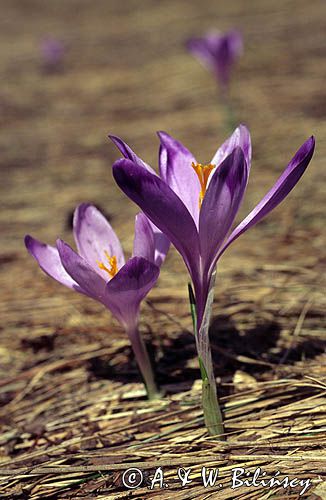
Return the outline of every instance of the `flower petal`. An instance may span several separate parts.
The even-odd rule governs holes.
[[[150,221],[150,223],[154,233],[155,249],[155,262],[159,267],[164,261],[170,246],[170,242],[168,238]],[[157,174],[154,169],[153,169],[136,155],[132,149],[120,138],[116,136],[110,135],[108,136],[115,144],[126,159],[129,159],[140,166],[144,168],[154,175],[158,175]]]
[[[160,267],[164,261],[169,250],[170,246],[170,241],[164,233],[159,229],[149,220],[150,223],[153,231],[154,237],[154,244],[155,248],[154,257],[154,262],[156,265]]]
[[[180,199],[165,182],[158,177],[151,174],[131,161],[122,159],[114,163],[113,168],[113,175],[117,183],[124,193],[139,206],[145,214],[172,242],[183,257],[188,268],[191,273],[198,269],[199,261],[199,243],[197,230],[194,222],[189,212]]]
[[[186,45],[189,51],[208,69],[215,69],[217,64],[217,59],[219,50],[223,39],[223,35],[218,31],[207,35],[203,37],[195,37],[188,40]]]
[[[106,251],[111,257],[116,255],[118,268],[119,269],[124,265],[125,261],[122,248],[119,240],[111,226],[107,220],[95,206],[89,204],[83,203],[76,208],[74,215],[73,228],[74,236],[79,254],[92,266],[95,271],[103,277],[107,281],[109,277],[107,271],[99,269],[98,262],[106,263],[107,259],[104,252]]]
[[[232,232],[219,252],[219,257],[226,249],[226,248],[242,234],[261,220],[272,210],[284,200],[300,179],[308,165],[313,155],[315,146],[315,138],[312,136],[300,147],[282,174],[271,189],[248,215]]]
[[[159,269],[156,265],[141,257],[133,257],[125,264],[115,276],[106,286],[106,302],[107,306],[121,323],[126,327],[130,327],[136,324],[138,319],[138,314],[140,303],[153,287],[159,276]]]
[[[135,230],[133,250],[133,256],[143,257],[153,263],[154,263],[155,253],[155,246],[154,235],[151,224],[148,218],[142,213],[138,213],[135,218]]]
[[[227,33],[228,41],[230,56],[234,62],[243,52],[243,38],[241,32],[236,29],[232,29],[234,30],[231,30]]]
[[[160,268],[165,259],[170,246],[170,241],[141,211],[136,217],[133,256],[141,256],[154,263]]]
[[[188,209],[194,220],[198,225],[199,209],[199,202],[200,184],[197,176],[191,164],[197,162],[191,152],[178,141],[173,138],[168,134],[164,132],[157,132],[160,139],[159,162],[160,176],[180,198]]]
[[[46,244],[26,234],[25,239],[25,245],[28,251],[35,259],[43,271],[55,280],[69,288],[74,289],[82,293],[86,293],[73,279],[65,270],[62,264],[57,248]]]
[[[232,225],[242,200],[247,182],[247,171],[245,157],[241,148],[237,147],[222,163],[214,173],[208,188],[204,197],[200,214],[199,227],[199,233],[201,249],[201,253],[204,265],[204,273],[211,273],[215,263],[215,259],[219,249]]]
[[[57,247],[62,264],[65,270],[90,297],[101,302],[105,305],[105,291],[106,283],[104,279],[96,272],[94,270],[84,258],[76,253],[68,244],[61,240],[57,240]]]
[[[231,152],[238,146],[242,149],[246,160],[248,173],[248,178],[250,170],[252,150],[251,143],[250,133],[248,129],[245,125],[240,124],[235,130],[232,134],[222,145],[216,152],[211,162],[213,164],[219,166]]]
[[[109,137],[119,150],[125,158],[130,160],[149,171],[150,172],[155,175],[157,175],[154,169],[151,167],[137,156],[134,152],[122,139],[118,137],[113,135],[109,135],[108,138]]]

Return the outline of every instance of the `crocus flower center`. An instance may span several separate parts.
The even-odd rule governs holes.
[[[105,249],[104,252],[106,258],[108,262],[108,265],[105,265],[103,262],[97,261],[97,263],[100,269],[106,271],[112,279],[117,274],[118,270],[117,261],[117,257],[115,256],[110,256],[108,252]]]
[[[201,189],[199,199],[199,208],[201,208],[202,203],[207,187],[208,179],[211,172],[215,167],[216,166],[212,164],[204,165],[200,164],[196,164],[192,161],[192,166],[196,173],[200,183]]]

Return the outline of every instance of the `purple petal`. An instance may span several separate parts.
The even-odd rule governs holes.
[[[160,176],[180,198],[188,209],[196,223],[198,225],[199,209],[198,203],[200,190],[200,184],[197,176],[192,166],[192,162],[196,163],[194,156],[179,142],[164,132],[157,132],[161,143],[159,153],[159,158]]]
[[[194,222],[189,212],[180,199],[165,182],[158,177],[151,174],[129,160],[118,160],[113,166],[113,175],[117,183],[124,193],[139,206],[145,214],[172,242],[183,257],[188,268],[191,273],[198,269],[199,262],[199,243],[197,230]]]
[[[72,289],[74,289],[82,293],[86,293],[72,278],[65,270],[61,262],[57,248],[46,244],[26,234],[25,239],[25,245],[28,251],[35,259],[38,263],[41,269],[48,275],[60,283]]]
[[[136,216],[135,225],[135,234],[134,241],[133,256],[138,256],[143,257],[160,267],[164,261],[170,246],[170,241],[142,212]]]
[[[107,306],[121,323],[127,328],[137,324],[140,303],[153,287],[158,279],[159,273],[159,269],[156,265],[141,257],[133,257],[125,264],[115,276],[106,286],[106,302]]]
[[[242,52],[242,38],[240,32],[233,30],[225,34],[218,32],[209,33],[205,36],[200,38],[194,38],[188,41],[187,46],[189,51],[206,67],[212,70],[216,77],[223,86],[227,86],[230,76],[231,67]]]
[[[57,247],[62,264],[66,271],[81,288],[92,298],[101,302],[105,305],[105,293],[106,281],[90,266],[86,260],[75,252],[68,244],[61,240],[57,240]]]
[[[151,224],[148,218],[142,213],[136,214],[135,223],[135,232],[133,250],[133,256],[142,257],[153,263],[155,258],[155,246],[154,235]]]
[[[232,135],[228,138],[216,152],[211,162],[213,164],[217,166],[221,164],[225,159],[236,147],[240,147],[243,151],[247,165],[248,177],[249,177],[250,168],[251,164],[251,157],[252,151],[250,133],[248,129],[245,125],[240,124],[235,130]]]
[[[243,52],[243,38],[241,33],[237,30],[230,30],[228,34],[228,38],[229,50],[231,57],[234,62]]]
[[[192,38],[187,41],[187,48],[206,68],[215,70],[216,64],[216,60],[218,52],[222,43],[223,35],[218,32],[208,34],[204,37],[196,37]]]
[[[44,63],[53,66],[57,65],[62,62],[63,58],[65,54],[66,48],[62,41],[58,39],[54,38],[47,38],[42,40],[40,47]]]
[[[204,264],[204,273],[210,273],[215,266],[215,260],[219,249],[231,227],[241,203],[245,190],[247,182],[247,171],[245,157],[241,148],[237,147],[222,163],[215,171],[204,197],[200,213],[199,228],[199,233],[201,249],[201,253]]]
[[[109,135],[108,138],[109,137],[119,150],[125,158],[130,160],[149,171],[150,172],[155,175],[157,175],[154,169],[151,167],[137,156],[134,152],[122,139],[118,137],[113,135]]]
[[[105,281],[109,278],[107,271],[99,269],[98,262],[102,262],[107,265],[107,259],[104,252],[106,251],[111,257],[116,256],[119,270],[124,265],[125,261],[120,242],[110,224],[97,208],[89,204],[84,203],[77,207],[74,214],[73,230],[76,243],[79,254],[91,265],[96,272],[102,276]]]
[[[301,146],[287,167],[271,189],[248,215],[232,232],[219,252],[219,257],[226,249],[226,248],[242,234],[260,221],[272,210],[284,200],[300,179],[312,158],[315,146],[315,140],[313,136]]]
[[[165,259],[170,247],[170,241],[162,231],[155,226],[151,221],[149,221],[151,225],[153,231],[154,237],[154,244],[155,248],[154,257],[154,263],[159,267],[161,266]]]

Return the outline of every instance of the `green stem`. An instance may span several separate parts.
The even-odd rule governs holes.
[[[222,102],[224,114],[224,119],[225,129],[227,133],[232,132],[236,128],[237,124],[236,116],[235,115],[227,90],[226,90],[222,92],[221,91],[220,98],[221,102]]]
[[[219,439],[224,440],[224,437],[220,436],[224,433],[223,423],[223,419],[218,400],[211,353],[209,338],[209,327],[214,294],[214,290],[216,271],[212,275],[208,297],[202,322],[198,331],[197,322],[196,306],[194,294],[190,285],[188,284],[190,305],[198,355],[202,382],[202,402],[205,424],[210,435],[215,436],[219,436]]]
[[[149,400],[158,399],[160,398],[160,394],[155,381],[152,366],[144,343],[137,326],[133,326],[135,327],[128,328],[127,331],[137,363],[143,379],[147,394]]]
[[[215,379],[210,378],[208,374],[213,371],[212,361],[211,358],[208,364],[206,360],[206,366],[200,361],[202,380],[202,404],[206,428],[211,436],[218,436],[220,440],[225,440],[224,435],[223,419],[218,400]]]

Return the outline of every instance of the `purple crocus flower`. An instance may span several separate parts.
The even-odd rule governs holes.
[[[120,242],[110,224],[96,207],[89,204],[80,204],[74,212],[73,231],[78,253],[62,240],[58,239],[55,248],[26,235],[25,244],[29,252],[36,260],[43,271],[56,280],[64,285],[96,300],[108,308],[125,329],[129,336],[139,367],[144,379],[149,397],[155,397],[157,392],[149,359],[138,330],[139,311],[141,302],[153,287],[159,277],[159,268],[165,257],[168,247],[161,244],[162,238],[158,237],[158,230],[154,231],[151,223],[143,213],[136,215],[133,256],[126,262]]]
[[[42,59],[45,68],[50,70],[54,70],[59,68],[62,63],[65,52],[65,47],[62,41],[56,38],[51,38],[49,37],[42,40],[40,48],[41,48]]]
[[[309,138],[299,149],[275,184],[244,220],[229,234],[242,200],[247,185],[251,162],[251,143],[249,130],[241,124],[216,152],[209,164],[203,165],[199,163],[188,149],[165,132],[158,133],[160,139],[159,166],[161,178],[147,168],[126,144],[124,157],[113,164],[113,175],[118,185],[142,210],[147,216],[170,240],[182,256],[193,281],[197,303],[197,310],[199,326],[204,312],[211,277],[218,259],[229,245],[243,233],[258,222],[280,203],[294,187],[306,169],[313,154],[315,142],[313,137]]]
[[[217,31],[208,33],[208,34],[202,37],[192,38],[187,42],[187,48],[204,66],[211,70],[224,91],[228,86],[232,67],[243,51],[243,43],[241,34],[236,30],[232,30],[224,34]]]
[[[135,202],[152,222],[168,237],[182,256],[190,274],[194,286],[196,315],[194,321],[197,348],[203,383],[203,406],[205,422],[210,435],[218,435],[223,433],[222,417],[219,409],[209,343],[208,332],[213,296],[216,263],[227,247],[248,229],[260,221],[287,196],[299,180],[312,158],[315,142],[312,136],[299,149],[275,184],[243,221],[230,233],[235,218],[241,204],[248,180],[251,161],[251,144],[249,131],[241,124],[216,152],[209,164],[203,165],[197,162],[191,152],[180,143],[164,132],[158,133],[161,143],[159,157],[160,178],[128,147],[119,139],[119,148],[125,157],[113,164],[113,174],[117,183],[127,196]]]

